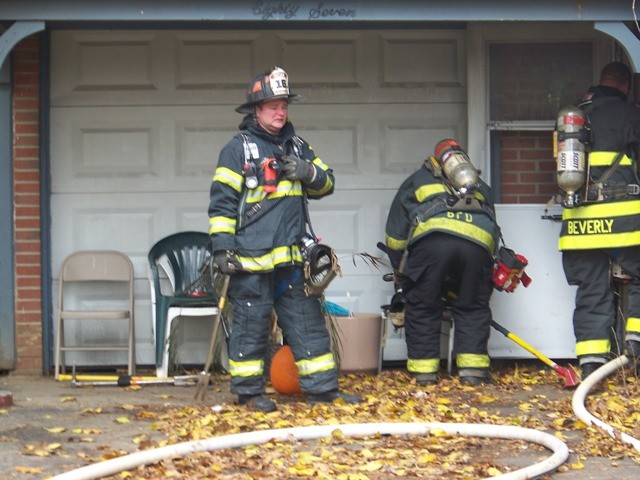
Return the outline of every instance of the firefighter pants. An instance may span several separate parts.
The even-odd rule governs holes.
[[[264,359],[268,349],[272,314],[274,309],[285,340],[292,350],[299,371],[301,390],[306,393],[322,393],[338,388],[338,373],[330,345],[330,339],[318,296],[307,296],[304,292],[304,278],[301,267],[286,267],[264,274],[239,273],[232,276],[229,288],[229,297],[232,307],[232,328],[229,344],[229,353],[231,380],[231,392],[246,395],[260,394],[264,392]]]
[[[576,341],[576,354],[580,359],[581,365],[590,361],[602,361],[610,352],[612,347],[611,342],[616,321],[615,300],[615,288],[611,276],[611,262],[615,261],[632,277],[628,284],[628,317],[626,323],[626,338],[630,340],[640,340],[640,247],[627,247],[629,248],[563,251],[563,266],[568,284],[577,286],[573,324]]]
[[[484,248],[470,241],[449,234],[433,233],[419,240],[410,251],[407,270],[412,273],[406,296],[405,324],[408,353],[407,369],[414,373],[432,373],[438,371],[440,359],[440,335],[445,305],[443,290],[454,284],[456,296],[446,301],[451,308],[455,324],[455,346],[457,369],[478,368],[488,368],[490,363],[487,347],[492,319],[489,303],[493,289],[492,282],[493,259]]]

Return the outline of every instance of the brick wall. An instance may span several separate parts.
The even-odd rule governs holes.
[[[14,215],[15,229],[14,237],[15,251],[15,277],[16,281],[15,308],[17,371],[38,373],[42,372],[43,364],[42,335],[42,315],[41,234],[39,147],[39,35],[34,35],[20,42],[12,51],[13,95],[12,101],[13,121]]]
[[[593,83],[593,46],[591,42],[564,42],[560,43],[529,43],[495,44],[490,47],[490,73],[491,79],[490,92],[491,121],[525,121],[538,120],[553,121],[560,108],[573,102]],[[557,190],[555,182],[555,166],[552,156],[552,133],[548,131],[510,131],[500,131],[500,185],[502,194],[499,203],[546,203]]]
[[[500,155],[501,159],[500,170],[501,198],[498,203],[518,204],[527,203],[546,203],[558,190],[555,177],[556,167],[553,158],[552,134],[548,132],[527,132],[509,131],[500,133]]]

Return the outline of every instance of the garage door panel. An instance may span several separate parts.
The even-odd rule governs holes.
[[[382,33],[382,78],[381,87],[386,88],[407,88],[430,89],[434,87],[447,87],[457,89],[463,89],[466,84],[466,76],[463,32],[447,32],[443,35],[435,35],[431,33],[417,37],[412,34]]]
[[[241,116],[225,108],[153,107],[130,109],[119,107],[94,107],[73,109],[54,109],[52,113],[55,120],[52,124],[52,188],[54,192],[74,191],[78,192],[151,191],[175,191],[194,190],[197,184],[202,190],[207,191],[221,149],[236,132]]]
[[[112,98],[120,92],[125,92],[124,98],[133,97],[147,91],[146,96],[153,95],[161,88],[159,72],[153,68],[157,63],[154,59],[159,51],[158,44],[159,33],[147,32],[121,32],[99,31],[91,32],[66,31],[54,33],[56,47],[52,51],[52,74],[56,80],[52,85],[51,94],[52,103],[75,102],[82,98],[91,99],[98,97]]]
[[[445,104],[431,105],[427,108],[422,105],[357,105],[342,111],[336,119],[336,107],[322,105],[314,106],[300,104],[290,109],[297,132],[311,144],[320,158],[335,170],[337,189],[384,188],[397,188],[407,175],[419,167],[421,161],[429,155],[439,140],[446,138],[456,138],[464,147],[466,138],[465,104]]]
[[[466,127],[462,118],[446,118],[434,119],[424,119],[420,122],[415,123],[404,119],[400,121],[391,121],[384,126],[384,134],[382,138],[382,145],[384,152],[382,157],[383,165],[382,170],[390,173],[407,175],[418,168],[422,160],[433,154],[433,149],[440,140],[447,138],[456,139],[461,145],[465,145],[466,133]]]
[[[192,182],[194,178],[200,178],[204,175],[210,181],[217,164],[219,152],[238,131],[237,125],[228,125],[241,121],[228,113],[224,122],[218,121],[212,122],[210,116],[200,119],[178,120],[176,127],[177,142],[176,154],[175,177],[188,177],[182,181]],[[180,188],[184,185],[174,184],[174,188]],[[226,116],[221,113],[220,117]],[[232,117],[236,122],[231,121]]]
[[[133,260],[136,278],[147,278],[147,254],[152,245],[165,236],[179,231],[190,230],[207,232],[208,226],[208,193],[192,194],[188,193],[174,194],[166,198],[160,197],[156,194],[141,194],[131,193],[118,195],[104,194],[82,195],[70,194],[53,196],[52,201],[52,253],[55,278],[63,258],[75,251],[89,249],[113,249],[125,252]]]
[[[143,178],[156,176],[159,170],[160,142],[167,139],[161,135],[167,127],[162,127],[160,120],[147,110],[131,112],[123,108],[99,109],[54,110],[51,131],[51,152],[52,188],[54,192],[74,190],[95,191],[110,185],[114,187],[129,182],[129,190]]]
[[[383,215],[386,222],[386,212],[395,194],[395,190],[359,190],[361,191],[338,192],[317,202],[310,202],[310,214],[312,225],[317,236],[322,238],[322,242],[334,248],[345,276],[356,275],[370,275],[381,279],[381,272],[369,266],[357,253],[365,252],[375,256],[380,256],[381,252],[377,249],[377,241],[384,241],[384,223],[379,222]]]
[[[328,104],[343,103],[448,102],[465,101],[466,72],[463,30],[352,31],[336,30],[314,31],[207,31],[191,32],[169,31],[105,31],[57,31],[53,32],[52,75],[56,80],[52,84],[51,97],[52,105],[176,105],[187,104],[234,105],[241,101],[248,80],[258,71],[280,64],[289,72],[293,91],[303,96],[307,102]]]
[[[177,55],[176,82],[175,88],[179,90],[184,89],[218,89],[228,90],[231,95],[245,90],[248,81],[255,73],[256,58],[260,58],[262,46],[260,41],[261,35],[257,33],[246,33],[214,35],[209,32],[177,32],[175,36]]]
[[[334,90],[348,89],[349,94],[358,94],[356,90],[364,88],[361,82],[360,56],[364,53],[359,45],[360,40],[365,33],[350,32],[320,31],[322,32],[286,32],[278,34],[281,54],[281,63],[288,71],[294,93],[302,89],[308,89],[326,97]],[[363,96],[364,91],[358,93]]]

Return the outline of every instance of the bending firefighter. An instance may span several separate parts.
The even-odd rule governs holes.
[[[640,141],[640,109],[627,101],[632,72],[621,62],[612,62],[602,69],[599,85],[590,88],[578,106],[561,110],[559,114],[557,146],[559,184],[570,201],[564,203],[559,248],[563,253],[563,266],[568,283],[578,287],[573,318],[577,354],[584,378],[606,362],[612,347],[611,340],[616,318],[614,295],[611,277],[612,265],[617,264],[630,276],[625,344],[628,353],[638,358],[640,354],[640,187],[636,149]],[[581,181],[569,188],[562,184],[563,167],[570,171],[570,164],[562,166],[561,157],[568,152],[570,157],[580,159],[582,150],[588,150],[588,159],[572,164],[579,167],[584,162]],[[591,138],[581,134],[563,136],[560,130],[569,124],[591,126]],[[587,147],[581,146],[570,137],[580,137]],[[579,193],[580,182],[584,188],[584,193]]]
[[[288,103],[298,97],[289,93],[288,76],[283,69],[277,67],[256,76],[249,86],[245,103],[235,110],[246,115],[240,126],[240,131],[221,151],[211,186],[209,211],[211,246],[215,263],[222,273],[232,275],[228,294],[232,305],[232,330],[229,345],[231,392],[239,394],[239,403],[263,411],[276,410],[275,403],[264,396],[264,360],[268,347],[272,310],[276,313],[286,341],[291,348],[300,374],[300,385],[310,403],[331,402],[337,398],[352,403],[360,402],[358,397],[341,393],[338,389],[338,373],[330,345],[330,339],[318,294],[305,291],[304,256],[308,240],[306,198],[319,199],[334,192],[334,176],[332,170],[319,159],[307,142],[297,136],[288,118]]]
[[[440,334],[445,304],[442,292],[452,290],[456,294],[448,301],[455,320],[455,347],[458,372],[462,383],[474,385],[492,381],[489,371],[490,361],[487,348],[492,318],[489,302],[493,288],[492,281],[494,258],[500,236],[489,187],[481,179],[465,153],[454,140],[443,140],[435,147],[435,155],[427,159],[422,166],[402,183],[392,203],[386,225],[386,246],[392,265],[405,297],[405,323],[408,352],[407,369],[420,385],[436,384],[440,362]]]

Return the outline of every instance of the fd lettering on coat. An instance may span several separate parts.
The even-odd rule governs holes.
[[[603,234],[607,234],[612,233],[612,230],[614,219],[591,219],[587,220],[570,220],[567,224],[567,235],[580,235]]]
[[[456,212],[448,211],[447,213],[447,217],[449,218],[467,222],[472,224],[473,220],[473,216],[470,213],[466,212]]]

